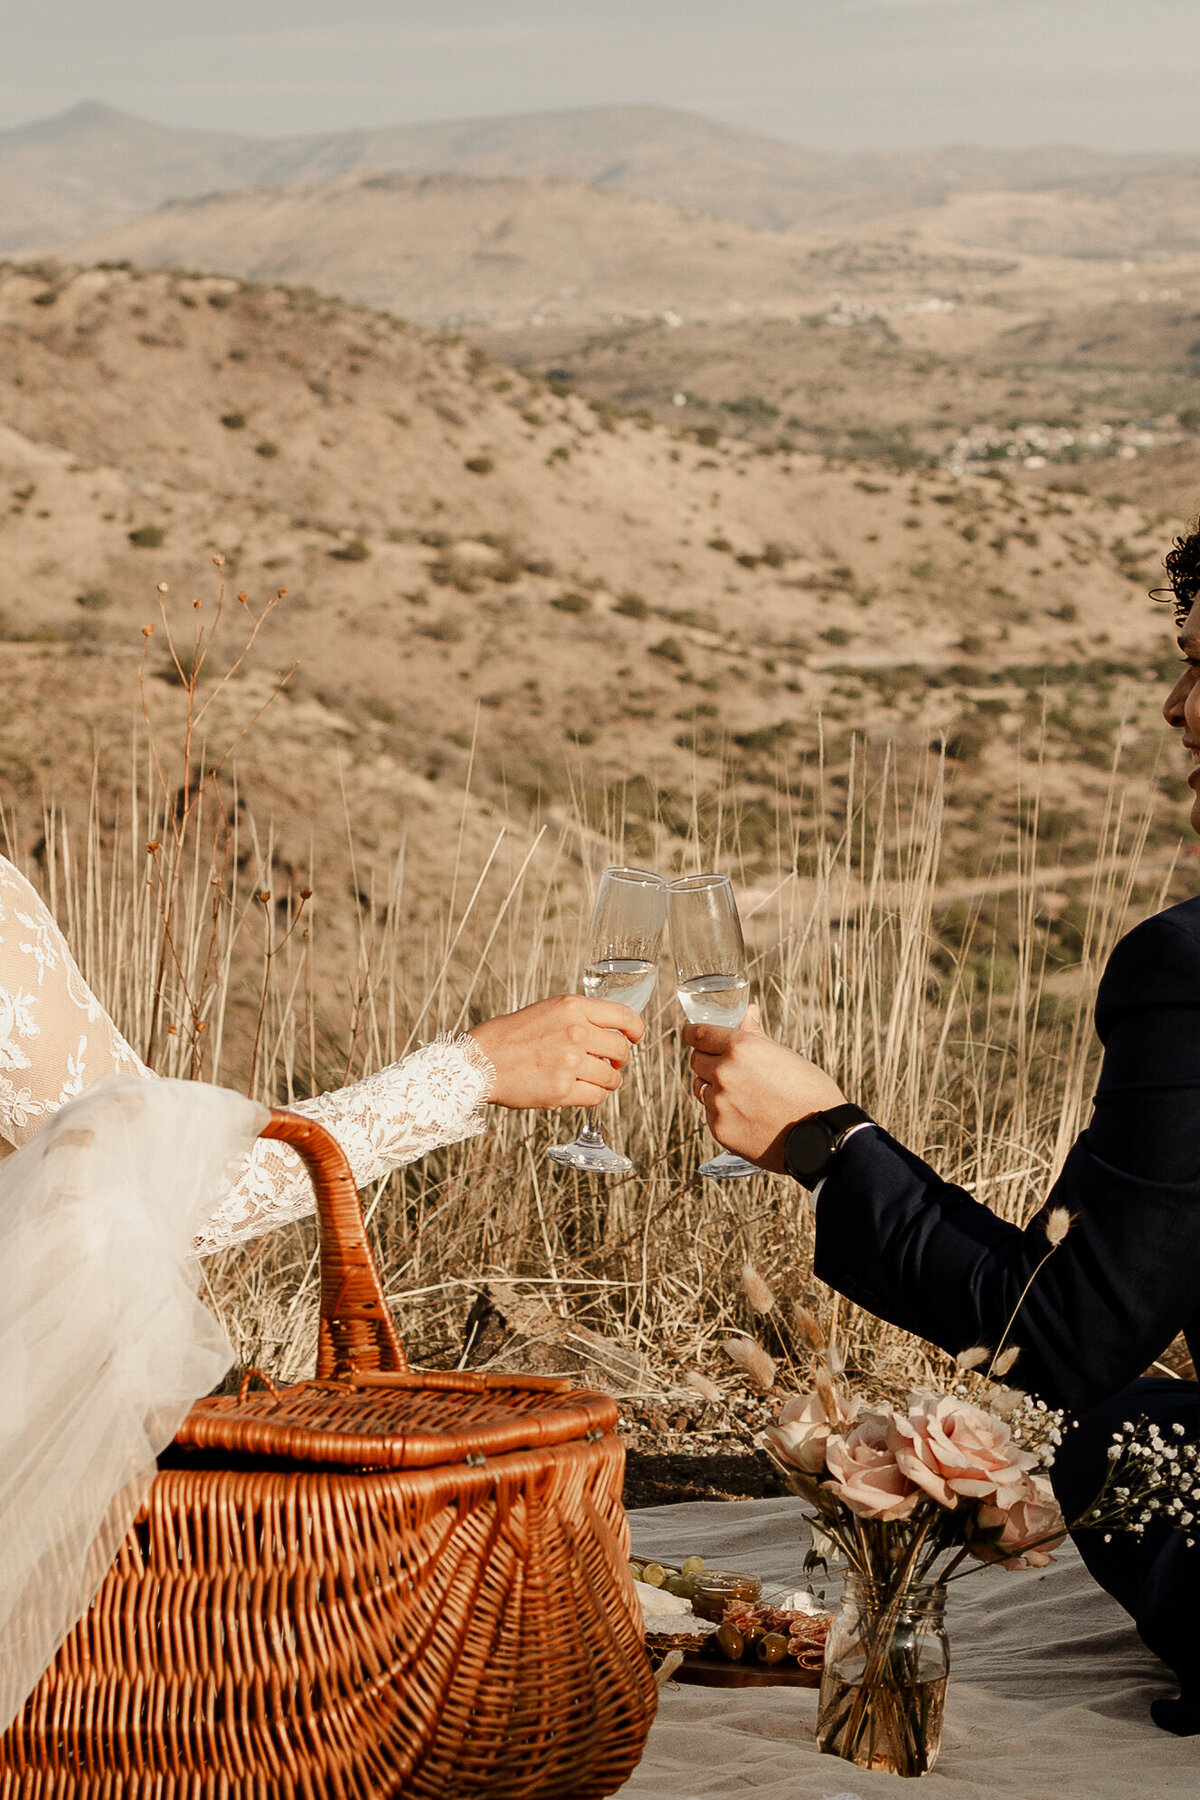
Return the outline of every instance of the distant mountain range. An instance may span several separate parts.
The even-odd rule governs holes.
[[[929,208],[956,194],[1002,191],[1028,192],[1144,177],[1200,177],[1200,157],[1165,154],[1111,155],[1065,145],[1002,152],[969,146],[919,152],[826,154],[665,107],[638,105],[588,108],[271,139],[170,127],[88,101],[47,120],[0,132],[0,253],[49,251],[171,201],[242,188],[323,182],[358,171],[413,174],[447,173],[506,178],[556,177],[616,189],[633,196],[772,230],[865,223]]]

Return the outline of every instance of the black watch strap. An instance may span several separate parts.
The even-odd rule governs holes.
[[[869,1114],[853,1103],[844,1103],[797,1121],[788,1132],[784,1146],[784,1161],[787,1172],[800,1183],[811,1189],[825,1176],[846,1133],[856,1125],[874,1123]]]

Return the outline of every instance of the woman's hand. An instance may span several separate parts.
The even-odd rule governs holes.
[[[621,1086],[621,1070],[646,1029],[640,1015],[622,1004],[563,994],[483,1022],[469,1032],[492,1064],[496,1075],[487,1100],[508,1108],[555,1108],[567,1106],[596,1106]]]
[[[751,1006],[741,1027],[735,1031],[708,1025],[687,1025],[682,1036],[692,1050],[693,1090],[704,1105],[709,1128],[720,1144],[774,1172],[784,1172],[783,1145],[790,1126],[803,1117],[842,1103],[846,1097],[831,1078],[801,1055],[769,1039],[760,1029],[758,1008]]]

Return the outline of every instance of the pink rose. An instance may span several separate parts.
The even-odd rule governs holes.
[[[955,1509],[960,1499],[981,1500],[1005,1511],[1026,1491],[1028,1471],[1037,1465],[1035,1457],[1014,1443],[1010,1428],[1004,1421],[958,1398],[919,1393],[911,1398],[907,1414],[893,1413],[888,1438],[902,1472],[944,1507]]]
[[[816,1392],[788,1400],[781,1410],[777,1424],[767,1428],[764,1436],[780,1459],[809,1474],[821,1474],[825,1469],[826,1446],[831,1434],[841,1425],[852,1423],[859,1411],[860,1401],[835,1395],[835,1418],[831,1420],[825,1404]]]
[[[985,1533],[999,1532],[988,1542],[972,1541],[972,1554],[984,1563],[997,1563],[1010,1570],[1047,1566],[1051,1559],[1051,1554],[1066,1538],[1066,1526],[1049,1482],[1044,1476],[1031,1476],[1021,1497],[1004,1509],[988,1504],[981,1505],[977,1514],[977,1528]]]
[[[826,1447],[826,1465],[832,1479],[823,1486],[859,1517],[887,1522],[907,1517],[922,1497],[921,1489],[905,1476],[889,1443],[888,1414],[874,1411],[863,1413],[848,1434],[830,1436]]]

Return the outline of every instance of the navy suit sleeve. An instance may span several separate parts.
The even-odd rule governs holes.
[[[1091,1122],[1074,1146],[1043,1208],[1025,1230],[1003,1221],[878,1129],[855,1134],[839,1152],[818,1202],[815,1267],[818,1277],[877,1314],[955,1353],[972,1344],[996,1345],[1020,1301],[1012,1336],[1022,1352],[1012,1379],[1052,1403],[1082,1412],[1140,1375],[1200,1308],[1200,920],[1193,902],[1142,923],[1118,945],[1101,981],[1096,1020],[1105,1051]],[[1075,1217],[1068,1236],[1037,1274],[1023,1302],[1020,1296],[1046,1250],[1045,1211],[1061,1205]]]

